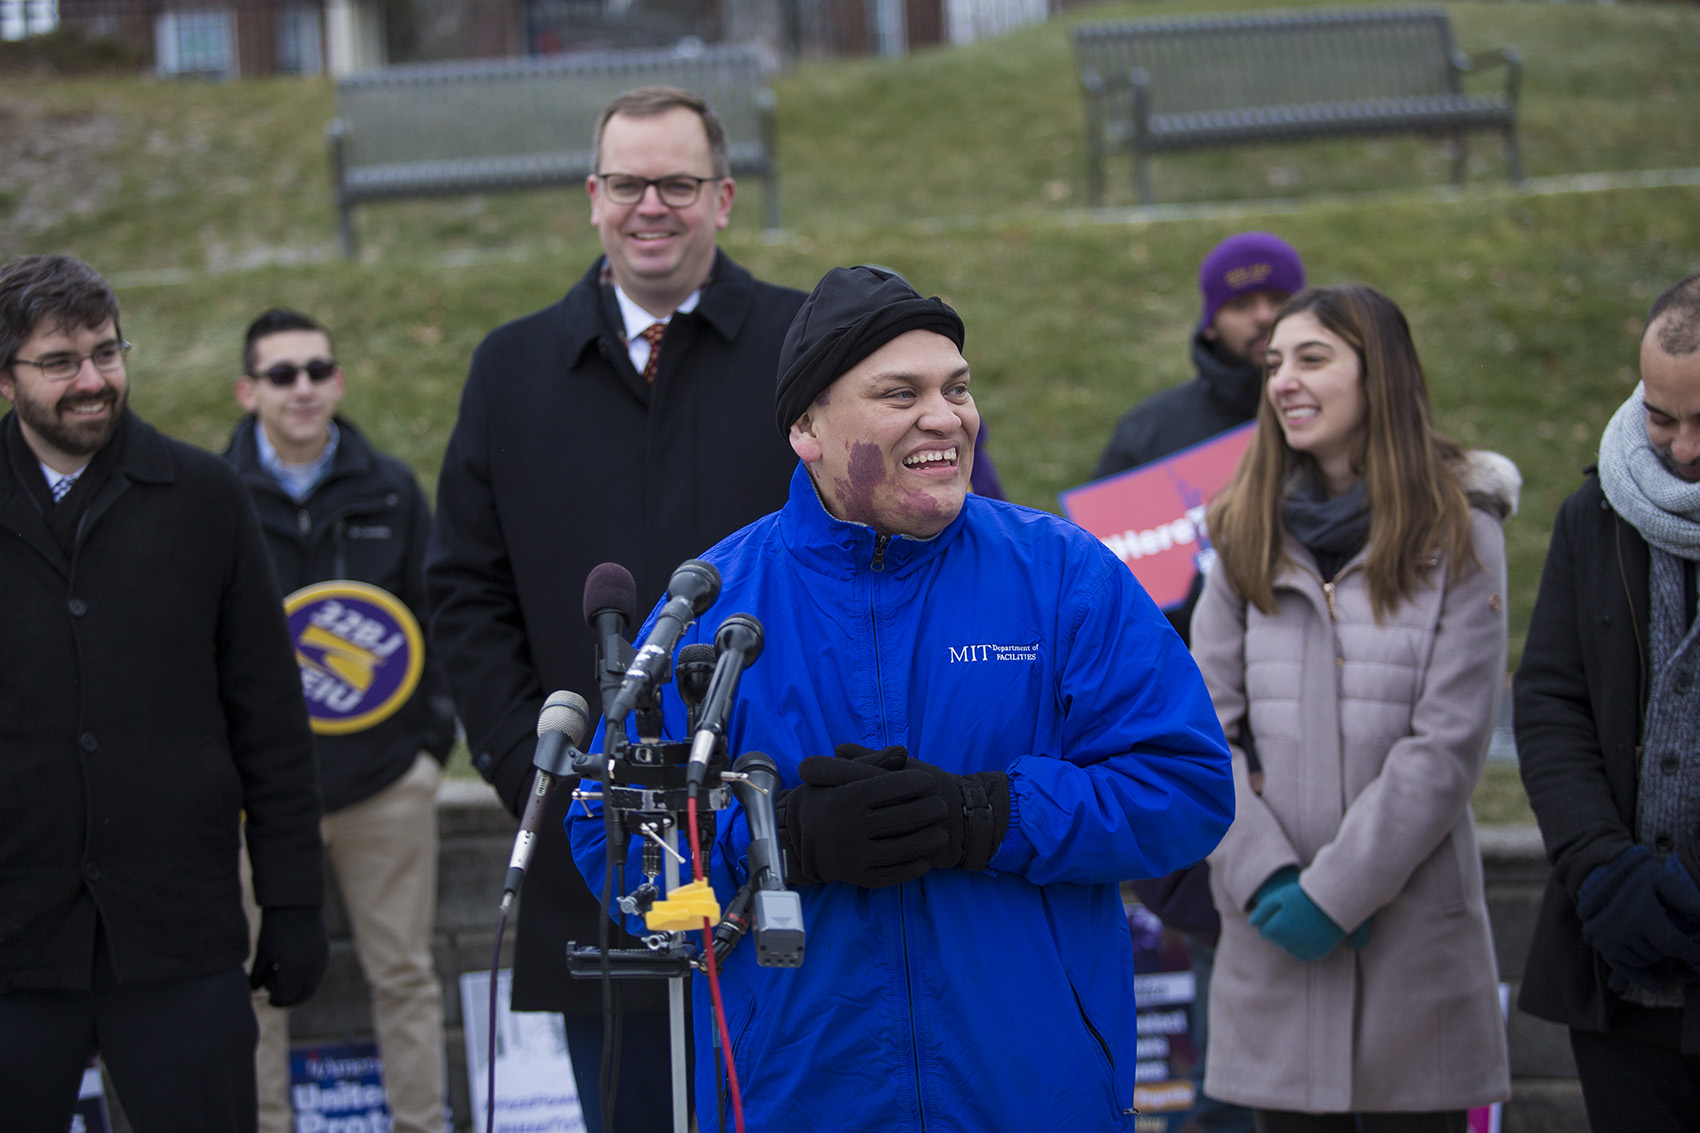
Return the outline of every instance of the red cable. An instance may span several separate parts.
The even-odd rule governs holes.
[[[707,917],[703,919],[703,943],[709,983],[727,1074],[737,1133],[744,1133],[744,1123],[740,1089],[718,979],[717,965],[712,937],[713,926]],[[694,881],[703,881],[704,873],[698,830],[696,803],[695,797],[687,801],[687,809]]]

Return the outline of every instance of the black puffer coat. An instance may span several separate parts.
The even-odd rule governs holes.
[[[260,463],[253,416],[238,423],[225,454],[250,491],[284,595],[313,583],[338,579],[365,582],[387,591],[405,603],[424,630],[429,622],[422,568],[431,519],[422,493],[407,465],[374,449],[354,425],[338,418],[338,446],[326,478],[301,503],[291,499]],[[446,760],[455,739],[454,712],[443,670],[429,649],[418,688],[394,715],[359,733],[315,736],[324,806],[327,814],[368,798],[400,779],[413,767],[419,751],[427,750],[440,762]]]

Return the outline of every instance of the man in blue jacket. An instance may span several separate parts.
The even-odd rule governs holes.
[[[956,312],[876,268],[831,271],[797,313],[781,352],[776,421],[800,459],[786,505],[706,553],[724,580],[718,601],[684,638],[708,641],[727,614],[747,611],[765,623],[765,650],[742,680],[727,737],[730,753],[768,752],[783,779],[780,837],[809,938],[800,969],[758,967],[753,948],[731,953],[719,976],[748,1129],[1124,1130],[1133,1128],[1136,1045],[1133,956],[1117,881],[1165,874],[1210,852],[1233,813],[1226,746],[1200,677],[1178,638],[1126,568],[1097,539],[1051,515],[969,493],[978,422]],[[718,1130],[724,1079],[704,987],[698,986],[696,1088],[701,1127]],[[746,877],[749,828],[735,808],[719,821],[709,878],[723,903]],[[600,882],[604,867],[602,817],[575,809],[570,831],[581,871]],[[670,688],[663,705],[671,735],[681,736],[682,706]]]

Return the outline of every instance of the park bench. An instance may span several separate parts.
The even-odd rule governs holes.
[[[701,46],[691,50],[625,50],[569,55],[390,66],[338,79],[335,118],[328,127],[331,172],[343,254],[356,254],[352,209],[363,202],[581,184],[593,170],[592,132],[603,108],[615,95],[639,86],[661,84],[683,87],[702,96],[726,124],[732,175],[763,178],[766,227],[779,228],[772,96],[763,59],[753,48]]]
[[[1452,137],[1454,146],[1453,182],[1464,182],[1468,131],[1502,130],[1512,181],[1523,180],[1515,120],[1522,66],[1515,48],[1501,48],[1472,59],[1456,48],[1447,14],[1441,9],[1382,8],[1317,10],[1083,25],[1074,31],[1074,46],[1085,98],[1089,202],[1103,203],[1105,156],[1126,149],[1132,156],[1138,202],[1151,202],[1148,166],[1151,155],[1200,148],[1333,137],[1410,134]],[[1490,93],[1466,93],[1462,77],[1491,64],[1505,69],[1505,87]]]

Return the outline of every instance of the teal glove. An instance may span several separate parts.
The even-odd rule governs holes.
[[[1371,936],[1373,917],[1368,918],[1346,937],[1346,943],[1354,950],[1360,950],[1366,946]],[[1297,867],[1285,867],[1271,876],[1258,891],[1253,900],[1253,908],[1271,889],[1275,888],[1277,882],[1289,878],[1296,878],[1298,874]]]
[[[1302,889],[1297,868],[1289,866],[1279,870],[1261,886],[1254,898],[1249,921],[1263,938],[1302,962],[1312,962],[1325,958],[1346,939],[1346,933],[1326,915]]]

